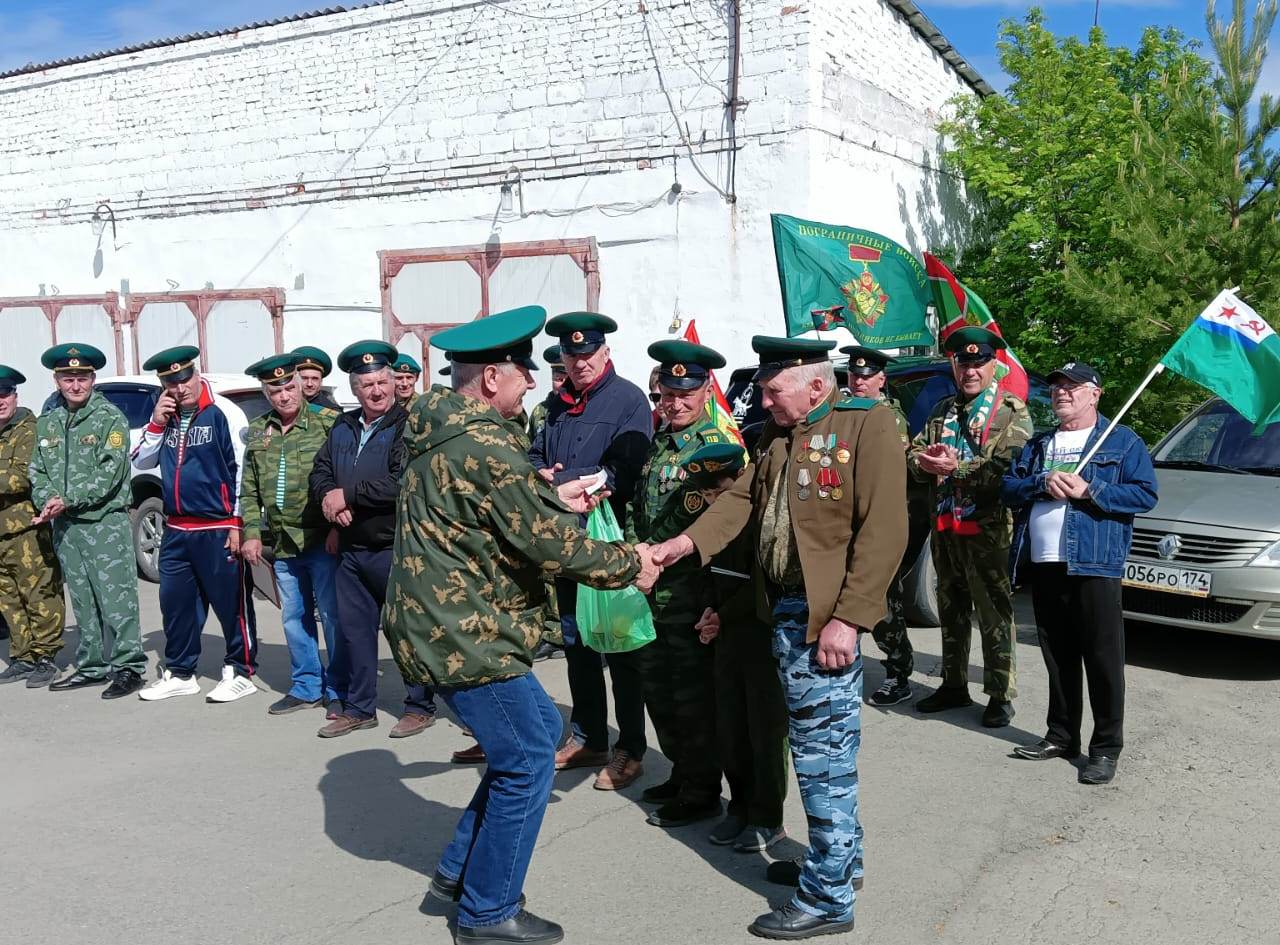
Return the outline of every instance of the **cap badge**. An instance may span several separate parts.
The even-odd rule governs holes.
[[[866,367],[866,358],[858,358],[855,362],[855,366],[860,367]]]
[[[979,351],[979,345],[973,343],[966,345],[965,352],[969,354],[977,354]]]
[[[575,344],[579,344],[583,342],[585,337],[582,331],[575,331],[571,336],[571,341]]]
[[[361,359],[363,364],[371,364],[374,360],[374,356],[370,353],[365,353]]]
[[[179,363],[175,362],[170,364],[169,369],[170,372],[175,372],[179,370],[181,366]]]
[[[671,374],[675,377],[682,378],[687,375],[687,368],[681,363],[674,363],[671,369]]]
[[[80,362],[78,358],[69,358],[68,365],[69,367],[76,368],[80,367]]]
[[[276,367],[273,373],[276,378],[282,377],[285,373],[283,367]]]
[[[79,355],[81,352],[75,347],[73,346],[67,349],[67,353],[70,355]]]

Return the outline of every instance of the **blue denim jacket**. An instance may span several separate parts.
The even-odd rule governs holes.
[[[1153,509],[1157,502],[1157,482],[1150,455],[1143,441],[1129,428],[1119,424],[1080,475],[1090,484],[1087,498],[1069,501],[1065,521],[1068,574],[1121,578],[1131,542],[1133,515]],[[1034,436],[1002,479],[1002,500],[1015,514],[1010,566],[1013,583],[1018,585],[1019,571],[1030,562],[1029,521],[1035,501],[1051,498],[1045,490],[1045,450],[1054,430]],[[1085,447],[1090,450],[1109,421],[1100,415]]]

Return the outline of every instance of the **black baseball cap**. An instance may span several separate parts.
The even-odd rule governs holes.
[[[1062,367],[1050,373],[1047,378],[1050,383],[1054,382],[1056,378],[1063,378],[1073,383],[1089,383],[1101,388],[1102,384],[1101,377],[1093,367],[1084,362],[1072,361]]]

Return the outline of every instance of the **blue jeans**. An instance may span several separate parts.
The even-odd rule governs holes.
[[[860,746],[863,669],[860,648],[851,666],[829,672],[817,666],[816,643],[807,643],[808,605],[804,597],[786,596],[778,600],[774,609],[774,649],[789,715],[789,741],[808,828],[809,847],[801,866],[800,884],[792,902],[808,913],[841,922],[852,917],[854,908],[853,880],[863,874],[863,831],[859,820],[857,754]]]
[[[281,601],[281,617],[291,662],[291,686],[288,694],[306,701],[317,701],[323,695],[330,700],[345,699],[348,673],[343,643],[338,624],[336,590],[337,557],[318,547],[295,557],[275,560],[273,566]],[[327,671],[321,659],[315,613],[318,608],[329,662]]]
[[[473,735],[485,753],[488,767],[436,869],[445,877],[463,882],[458,914],[458,926],[473,928],[501,923],[517,913],[527,871],[552,788],[555,750],[564,726],[558,710],[531,672],[517,677],[472,687],[439,690],[439,695]]]

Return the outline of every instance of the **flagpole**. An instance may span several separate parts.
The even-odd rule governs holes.
[[[1093,446],[1076,466],[1077,473],[1083,470],[1092,459],[1107,438],[1111,434],[1139,396],[1165,368],[1164,362],[1158,362],[1113,418],[1102,434]]]

